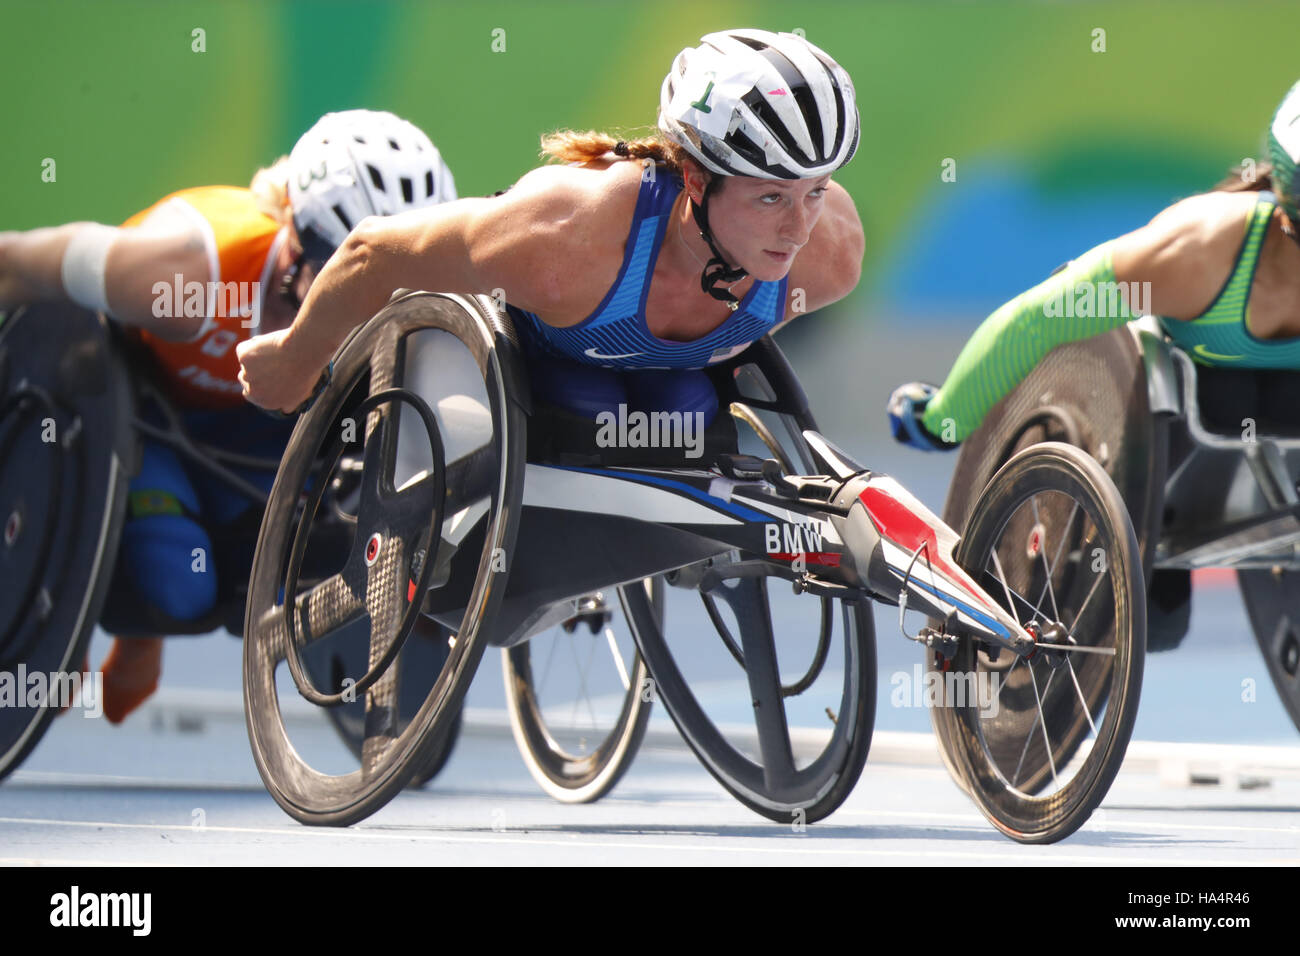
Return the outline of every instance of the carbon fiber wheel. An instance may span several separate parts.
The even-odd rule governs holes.
[[[1117,489],[1094,459],[1070,445],[1044,442],[1016,456],[996,474],[975,505],[956,557],[959,564],[1034,635],[1040,645],[1026,658],[964,638],[944,675],[942,701],[932,715],[944,728],[939,741],[981,811],[1005,834],[1025,843],[1055,842],[1077,830],[1103,799],[1122,762],[1137,712],[1145,649],[1145,595],[1138,544]]]
[[[245,710],[254,757],[269,792],[292,817],[309,824],[349,825],[373,813],[433,764],[450,742],[462,701],[485,647],[492,614],[504,590],[522,488],[525,415],[513,397],[520,385],[487,300],[413,292],[397,298],[347,341],[335,359],[333,383],[296,427],[266,510],[252,572],[245,629],[244,680]],[[301,755],[286,730],[280,695],[295,691],[319,708],[364,702],[360,768],[342,774],[322,772]],[[362,462],[351,545],[343,553],[312,555],[312,525],[341,463],[351,457]],[[423,674],[419,707],[404,720],[401,702],[404,648],[422,612],[446,628],[447,654],[437,673]],[[333,643],[352,640],[360,632],[368,647],[364,673],[336,673],[326,665]]]

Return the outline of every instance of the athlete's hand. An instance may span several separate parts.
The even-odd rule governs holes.
[[[927,383],[914,382],[899,387],[891,394],[887,407],[891,432],[896,441],[924,451],[950,450],[956,447],[957,443],[946,441],[932,434],[925,428],[922,419],[926,406],[939,389]]]
[[[286,414],[293,414],[298,411],[321,390],[325,368],[305,363],[288,348],[285,341],[289,329],[282,329],[257,336],[237,344],[236,351],[241,367],[238,378],[242,385],[245,399],[261,408]]]

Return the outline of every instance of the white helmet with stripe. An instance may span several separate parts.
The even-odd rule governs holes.
[[[661,89],[659,129],[713,173],[785,180],[816,178],[831,173],[847,163],[857,148],[860,130],[854,88],[847,72],[822,50],[795,34],[748,29],[714,33],[704,36],[699,47],[684,49],[677,57]]]
[[[294,222],[307,260],[327,260],[361,219],[370,215],[389,215],[456,199],[454,180],[435,145],[419,128],[391,113],[359,109],[325,114],[298,141],[291,152],[288,188]]]

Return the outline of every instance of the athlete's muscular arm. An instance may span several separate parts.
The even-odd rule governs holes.
[[[785,317],[787,321],[801,314],[811,312],[844,298],[857,286],[860,276],[865,244],[862,225],[852,199],[844,188],[833,182],[829,185],[824,201],[825,207],[804,248],[797,254],[787,282],[788,294]],[[796,297],[796,290],[802,290],[802,297]]]
[[[151,217],[142,226],[129,229],[114,229],[104,266],[104,286],[111,315],[122,323],[142,327],[170,339],[185,339],[195,331],[202,318],[155,316],[155,282],[165,282],[170,290],[178,273],[184,281],[207,282],[212,277],[203,237],[188,224],[166,217]],[[63,281],[63,262],[69,244],[85,231],[108,228],[92,223],[76,223],[22,232],[0,232],[0,308],[12,308],[22,304],[42,302],[72,302]]]
[[[1185,199],[1160,212],[1149,224],[1112,241],[1112,261],[1117,282],[1151,282],[1150,313],[1168,318],[1186,320],[1198,317],[1211,305],[1230,274],[1245,235],[1247,217],[1257,202],[1257,193],[1210,192]]]
[[[454,292],[489,293],[500,288],[511,303],[540,314],[560,310],[580,292],[584,279],[572,265],[584,246],[597,241],[589,213],[599,205],[590,177],[562,167],[544,167],[525,176],[505,195],[489,199],[470,198],[384,218],[368,218],[359,223],[317,278],[290,329],[268,334],[237,345],[248,400],[267,408],[288,409],[304,400],[336,349],[352,329],[379,311],[396,288]]]
[[[974,431],[994,404],[1007,394],[1056,346],[1108,332],[1135,317],[1125,299],[1116,310],[1096,308],[1092,314],[1067,315],[1065,310],[1048,308],[1088,286],[1098,290],[1116,283],[1150,283],[1150,302],[1142,305],[1154,314],[1185,320],[1203,314],[1227,279],[1244,235],[1246,216],[1257,200],[1254,193],[1211,193],[1186,199],[1163,211],[1146,226],[1087,251],[1064,268],[999,308],[982,323],[962,350],[942,387],[926,402],[921,420],[929,434],[957,443]]]

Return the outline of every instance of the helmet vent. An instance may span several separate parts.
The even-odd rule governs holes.
[[[432,197],[434,193],[434,178],[431,170],[425,172],[426,197]]]
[[[388,142],[391,148],[396,151],[400,151],[400,147],[396,140],[389,138]]]
[[[379,192],[386,192],[386,190],[381,175],[375,166],[371,165],[367,165],[367,170],[373,185]]]
[[[353,139],[360,144],[365,145],[367,140],[361,135],[353,133]]]
[[[331,207],[334,213],[343,224],[346,229],[350,232],[353,228],[353,224],[345,213],[341,206],[336,204]]]
[[[409,204],[413,202],[414,196],[413,181],[408,177],[400,177],[400,183],[404,201]]]
[[[751,90],[741,99],[755,114],[768,132],[792,158],[802,157],[807,160],[804,150],[800,148],[785,125],[758,90]],[[734,130],[725,138],[726,142],[752,162],[763,168],[767,168],[767,161],[761,149]]]

